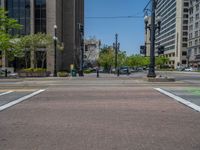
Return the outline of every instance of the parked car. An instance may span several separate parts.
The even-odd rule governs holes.
[[[129,75],[130,74],[129,69],[129,67],[121,67],[119,71],[121,75],[122,74],[126,74]]]
[[[193,71],[195,70],[191,67],[187,68],[185,68],[184,71]]]

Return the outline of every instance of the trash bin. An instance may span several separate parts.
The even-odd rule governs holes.
[[[77,73],[75,69],[72,69],[71,71],[71,75],[72,77],[76,77],[77,75]]]

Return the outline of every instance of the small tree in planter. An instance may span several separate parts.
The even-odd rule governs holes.
[[[46,57],[46,53],[45,55],[47,48],[51,45],[53,41],[51,36],[43,33],[39,33],[35,34],[27,35],[21,38],[21,42],[23,46],[24,44],[24,49],[28,49],[30,52],[31,58],[30,56],[31,60],[31,68],[37,68],[37,63],[36,52],[42,49],[44,51],[44,55],[41,55],[40,57],[42,62],[44,62],[44,61]],[[44,64],[43,65],[44,67]]]

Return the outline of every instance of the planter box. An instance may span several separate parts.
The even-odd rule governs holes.
[[[18,75],[20,77],[48,77],[49,76],[49,72],[19,72]]]

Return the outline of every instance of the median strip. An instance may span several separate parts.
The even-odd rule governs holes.
[[[159,88],[153,88],[156,90],[163,94],[164,94],[170,97],[171,98],[172,98],[177,101],[195,110],[196,111],[200,112],[200,106],[197,105],[186,100],[171,93]]]
[[[14,91],[10,91],[2,93],[1,92],[0,96],[6,95],[12,93]]]
[[[45,89],[40,89],[42,90],[39,90],[35,92],[25,96],[13,101],[2,106],[0,106],[0,111],[2,111],[17,104],[22,102],[32,97],[41,93],[45,91]]]

